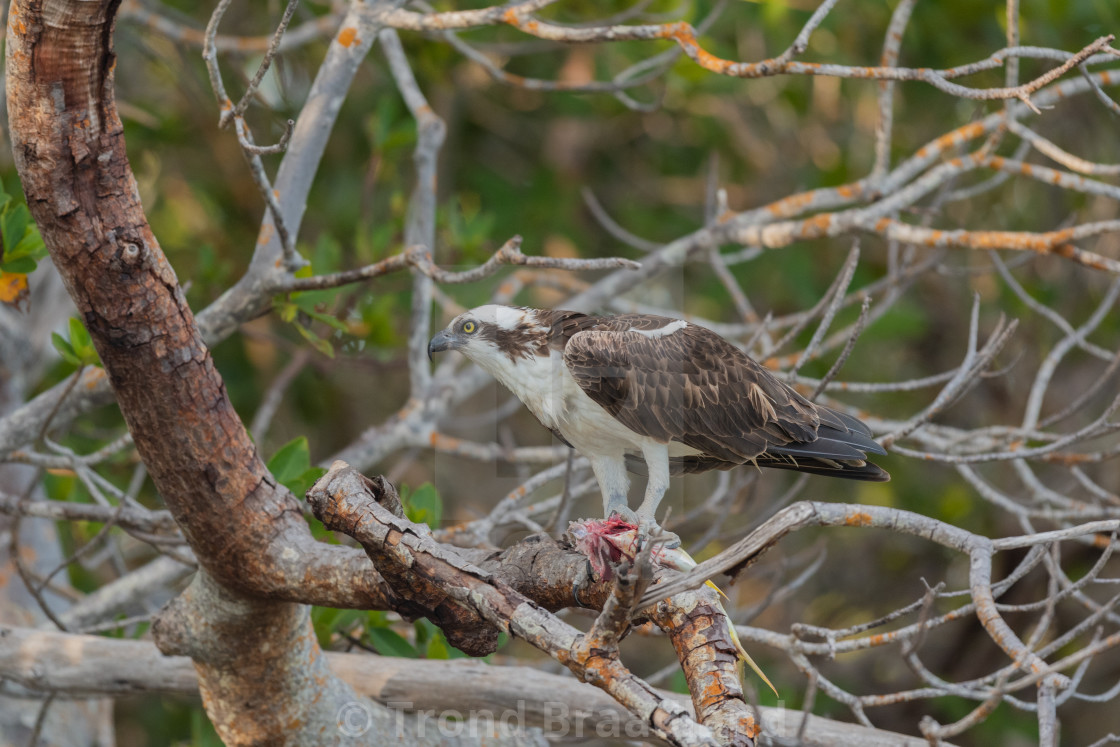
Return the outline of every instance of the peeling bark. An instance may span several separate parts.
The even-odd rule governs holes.
[[[329,599],[340,588],[349,605],[385,606],[380,580],[365,568],[348,585],[340,583],[361,556],[338,548],[316,552],[298,502],[272,479],[230,402],[174,274],[146,220],[126,155],[122,127],[114,103],[112,32],[118,2],[15,1],[10,8],[6,68],[9,118],[15,159],[30,208],[54,262],[93,339],[141,458],[205,572],[192,590],[165,615],[161,639],[170,650],[189,652],[195,660],[207,708],[226,744],[315,742],[335,719],[340,706],[359,697],[328,673],[309,627],[306,607],[278,600],[302,594]]]
[[[730,621],[718,602],[715,591],[707,586],[694,591],[681,593],[655,606],[651,618],[658,626],[667,631],[681,662],[698,719],[712,729],[722,744],[749,747],[760,730],[756,716],[746,704],[739,672],[739,656],[729,634]]]
[[[119,1],[15,0],[9,15],[7,90],[13,150],[32,215],[95,344],[138,451],[154,483],[198,559],[201,571],[189,589],[165,609],[154,625],[155,640],[165,653],[188,655],[194,662],[207,711],[226,744],[382,743],[389,733],[405,744],[427,744],[440,736],[420,734],[382,707],[363,701],[364,729],[348,732],[339,715],[362,699],[330,671],[311,629],[307,608],[292,601],[370,608],[389,608],[432,619],[458,648],[477,655],[493,651],[499,628],[529,640],[614,697],[662,737],[675,744],[716,744],[709,727],[626,670],[617,656],[553,617],[549,611],[573,605],[601,608],[612,588],[591,578],[585,556],[539,536],[472,564],[456,551],[432,542],[422,530],[373,503],[377,521],[369,521],[368,491],[391,499],[392,485],[353,479],[355,503],[316,502],[327,524],[358,535],[379,576],[357,550],[314,543],[297,500],[272,478],[233,407],[175,276],[145,218],[128,160],[113,95],[113,25]],[[726,697],[696,701],[701,716],[722,732],[724,743],[749,744],[746,732],[735,732],[734,687],[725,685]],[[496,731],[479,737],[490,744],[523,741],[531,736]],[[709,647],[706,633],[688,633],[688,647]],[[678,629],[691,631],[697,616],[685,610]],[[727,667],[710,669],[719,681]]]
[[[756,717],[746,705],[738,675],[738,663],[728,621],[710,589],[686,592],[638,613],[638,619],[647,616],[668,632],[681,660],[692,692],[697,720],[661,698],[650,686],[629,672],[618,657],[617,645],[596,636],[596,628],[584,635],[548,613],[571,605],[601,609],[616,591],[614,585],[593,578],[587,556],[544,535],[535,535],[500,553],[467,559],[460,550],[434,542],[427,528],[400,517],[395,489],[381,477],[370,481],[344,463],[337,461],[307,494],[315,515],[330,529],[346,533],[358,541],[383,577],[408,604],[409,615],[427,617],[467,652],[480,656],[493,650],[494,632],[501,629],[530,643],[569,668],[577,677],[606,691],[659,736],[672,744],[718,744],[750,746],[760,730]]]
[[[299,514],[296,501],[276,488],[231,405],[172,270],[147,224],[126,155],[123,133],[111,90],[115,57],[109,44],[117,2],[14,2],[11,9],[7,75],[9,113],[15,159],[32,214],[99,353],[137,447],[153,479],[203,566],[224,583],[245,588],[259,566],[253,556]],[[238,526],[225,511],[238,507],[263,519]],[[248,535],[236,542],[235,533]]]

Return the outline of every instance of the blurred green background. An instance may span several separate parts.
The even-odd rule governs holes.
[[[663,78],[629,92],[653,110],[634,112],[609,95],[538,92],[502,85],[440,40],[402,31],[401,38],[422,89],[449,129],[440,160],[437,262],[473,266],[518,233],[528,254],[642,257],[610,235],[588,210],[580,191],[588,188],[619,223],[646,240],[663,243],[703,226],[708,176],[715,172],[733,210],[751,209],[791,193],[858,180],[872,167],[879,84],[808,76],[742,80],[712,75],[682,56]],[[217,130],[217,111],[200,54],[125,18],[117,25],[117,93],[132,163],[150,222],[197,311],[212,301],[246,269],[256,239],[263,207],[232,132]],[[414,125],[376,45],[349,92],[311,194],[298,243],[317,273],[358,266],[400,251],[413,172]],[[306,296],[300,304],[344,320],[344,333],[318,321],[310,329],[333,344],[333,358],[317,353],[297,379],[260,450],[268,457],[299,436],[292,475],[334,453],[399,408],[408,396],[404,349],[409,319],[409,279],[397,274],[358,288]],[[1025,320],[1003,363],[1018,362],[1008,376],[985,381],[942,419],[963,425],[1017,422],[1034,369],[1062,332],[1032,315],[987,268],[987,256],[960,251],[947,258],[947,270],[925,278],[860,340],[841,377],[861,381],[894,381],[947,371],[962,359],[972,293],[982,298],[982,330],[991,330],[1000,311]],[[782,545],[788,557],[814,552],[827,539],[829,558],[809,589],[754,622],[781,631],[793,620],[839,626],[873,618],[921,596],[919,580],[962,582],[965,559],[898,536],[855,531],[798,535]],[[881,460],[895,478],[887,485],[813,485],[808,496],[903,506],[994,536],[1022,531],[1012,520],[989,509],[948,467],[891,457]],[[981,59],[1004,45],[1004,5],[996,2],[947,0],[916,5],[899,64],[942,68]],[[1047,231],[1074,221],[1116,217],[1115,202],[1020,180],[933,217],[935,226]],[[606,79],[672,45],[634,42],[591,47],[556,45],[500,27],[463,35],[518,75],[563,80]],[[731,268],[758,311],[779,316],[811,307],[828,289],[852,243],[844,239],[797,244]],[[276,373],[306,341],[275,314],[254,321],[213,351],[231,398],[247,423]],[[756,60],[778,54],[791,42],[818,3],[733,0],[701,39],[706,49],[727,59]],[[1023,0],[1022,43],[1073,51],[1120,26],[1120,4],[1107,0]],[[815,34],[802,60],[876,65],[894,2],[863,0],[840,4]],[[922,83],[901,83],[895,100],[895,161],[941,134],[998,109],[999,103],[957,100]],[[503,494],[437,478],[441,471],[485,469],[422,452],[379,465],[446,520],[471,518]],[[118,702],[119,744],[216,743],[195,701],[151,696]],[[455,654],[430,625],[404,626],[385,615],[321,610],[315,616],[325,642],[346,646],[345,633],[384,653],[443,657]],[[281,55],[249,117],[260,143],[277,139],[287,118],[295,118],[327,45],[322,40]],[[1091,94],[1066,101],[1032,121],[1039,132],[1087,159],[1120,162],[1115,120]],[[1014,271],[1032,293],[1071,321],[1085,318],[1110,279],[1057,259],[1034,259]],[[726,292],[708,267],[699,263],[644,290],[647,299],[668,298],[686,312],[729,323],[738,319]],[[996,655],[978,626],[962,625],[928,658],[946,678],[959,680],[990,669]],[[839,683],[867,693],[867,682],[904,683],[908,671],[900,661],[869,653],[829,672]],[[959,744],[1030,744],[1035,727],[1033,717],[1004,706]],[[968,703],[946,698],[874,711],[876,723],[910,733],[926,711],[943,722],[965,714]],[[267,35],[283,6],[273,0],[235,3],[222,29],[226,34]],[[927,404],[934,391],[846,397],[877,415],[903,420]],[[545,17],[577,23],[624,10],[629,3],[570,1],[548,8]],[[67,443],[89,449],[120,428],[119,415],[109,408],[80,423]],[[756,656],[794,707],[805,681],[790,665],[764,651]],[[883,241],[866,236],[853,289],[882,277],[887,263]],[[712,10],[712,3],[653,1],[646,12],[696,22]],[[176,0],[158,11],[186,26],[203,27],[212,5]],[[235,93],[258,66],[259,55],[224,55],[223,68]],[[509,420],[521,443],[547,444],[550,438],[523,411]],[[446,289],[465,307],[484,302],[505,273],[481,285]],[[1073,354],[1068,371],[1070,398],[1094,370],[1085,355]],[[85,500],[78,482],[58,475],[49,490],[58,499]],[[766,588],[747,579],[732,589],[733,601],[746,608]],[[754,489],[772,500],[788,483],[787,475],[762,479]],[[518,302],[551,306],[563,297],[543,291],[519,295]],[[69,542],[89,538],[97,525],[60,526]],[[1114,345],[1120,325],[1114,315],[1093,338]],[[963,81],[973,87],[1002,85],[999,69]],[[846,718],[846,709],[820,695],[816,713]],[[748,513],[729,519],[726,538],[761,518]],[[329,12],[323,3],[306,2],[295,23]],[[71,582],[87,590],[104,581],[95,574],[74,572]],[[670,661],[661,649],[637,673],[647,675]],[[1023,80],[1049,69],[1051,63],[1024,60]],[[0,156],[4,184],[17,183],[7,149]],[[478,396],[479,408],[506,399],[491,387]],[[807,363],[805,375],[823,375],[834,358]],[[72,368],[60,362],[41,387],[60,381]],[[1075,706],[1091,710],[1099,731],[1107,706]],[[516,484],[516,472],[497,475],[493,485]],[[710,483],[695,482],[682,490],[697,495]],[[1078,725],[1068,718],[1066,737],[1076,738]],[[122,459],[119,477],[127,483],[130,464]],[[847,309],[838,323],[851,323],[857,310]],[[529,653],[513,645],[498,655]],[[440,496],[421,485],[436,479]]]

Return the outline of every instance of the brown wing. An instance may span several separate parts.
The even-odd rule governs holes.
[[[759,458],[759,464],[864,479],[886,479],[886,473],[864,461],[866,451],[884,452],[869,436],[871,432],[858,420],[809,402],[727,341],[710,330],[691,324],[664,336],[648,336],[633,330],[654,331],[677,321],[652,315],[622,315],[601,318],[571,335],[564,347],[564,362],[585,393],[631,430],[664,442],[675,440],[702,451],[705,456],[696,465],[711,470],[718,460],[738,463]]]

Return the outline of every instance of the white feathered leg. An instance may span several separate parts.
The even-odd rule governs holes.
[[[654,521],[657,508],[669,486],[669,461],[668,444],[661,444],[650,440],[649,444],[642,445],[642,455],[647,467],[648,479],[643,501],[637,511],[638,517],[644,520]]]
[[[604,518],[613,513],[617,513],[629,519],[634,519],[634,513],[628,506],[629,477],[625,467],[625,461],[622,455],[588,457],[592,468],[600,487],[604,509]]]
[[[681,541],[676,535],[661,528],[655,518],[657,509],[669,486],[670,475],[668,445],[651,441],[642,446],[642,454],[647,467],[648,477],[644,499],[637,512],[640,529],[644,534],[659,535],[666,547],[678,547]]]

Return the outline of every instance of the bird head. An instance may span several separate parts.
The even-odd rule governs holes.
[[[458,316],[443,330],[434,335],[428,346],[429,357],[438,352],[456,350],[492,373],[522,359],[546,352],[548,328],[540,324],[533,309],[492,304],[474,308]]]

